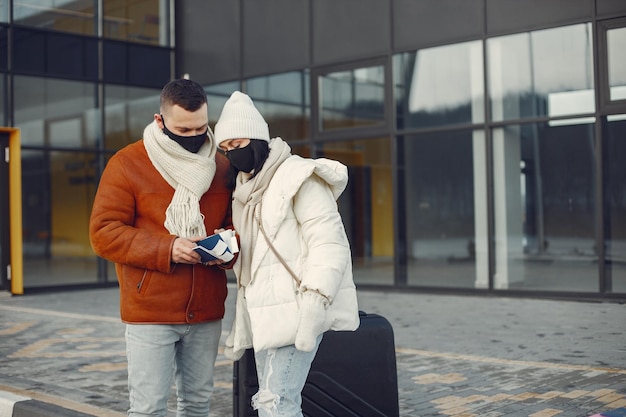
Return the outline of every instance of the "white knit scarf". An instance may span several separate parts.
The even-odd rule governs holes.
[[[240,252],[237,260],[233,268],[238,280],[239,286],[244,287],[251,282],[251,261],[253,250],[258,234],[258,226],[255,215],[264,193],[278,168],[291,154],[291,147],[279,137],[271,140],[269,145],[270,149],[269,155],[257,175],[250,179],[250,174],[239,172],[236,183],[236,187],[233,193],[233,223],[240,236]]]
[[[204,223],[204,216],[200,211],[199,201],[203,194],[209,189],[216,172],[216,164],[215,160],[216,146],[212,132],[209,127],[208,134],[208,139],[196,154],[186,150],[162,132],[155,120],[144,129],[144,145],[152,163],[161,175],[175,190],[172,200],[166,211],[165,227],[171,234],[182,237],[206,236],[206,229]]]

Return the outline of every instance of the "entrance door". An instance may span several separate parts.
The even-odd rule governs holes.
[[[0,132],[0,225],[0,290],[10,290],[11,288],[8,272],[8,268],[10,264],[10,233],[9,210],[9,167],[8,160],[9,134],[5,132]]]

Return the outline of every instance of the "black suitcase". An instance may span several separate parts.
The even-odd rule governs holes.
[[[302,394],[302,406],[304,417],[399,417],[397,373],[394,338],[392,325],[381,315],[359,312],[361,323],[359,328],[354,332],[342,332],[330,331],[325,334],[313,363]],[[233,379],[233,417],[254,417],[259,415],[251,406],[251,397],[259,390],[253,350],[249,349],[239,361],[234,362]]]

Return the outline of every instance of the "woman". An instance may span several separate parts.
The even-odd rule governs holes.
[[[336,200],[345,188],[348,180],[346,167],[338,162],[325,159],[306,159],[291,154],[290,146],[279,137],[270,140],[268,125],[247,95],[236,90],[225,104],[215,128],[216,142],[231,162],[231,184],[233,188],[233,223],[240,236],[240,255],[234,266],[238,283],[237,306],[232,330],[226,342],[226,356],[238,360],[247,348],[254,348],[260,391],[253,396],[252,404],[261,416],[301,416],[301,392],[324,332],[328,330],[355,330],[359,324],[356,290],[353,282],[350,247],[337,206]]]

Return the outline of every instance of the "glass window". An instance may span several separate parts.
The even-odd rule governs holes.
[[[35,1],[29,0],[13,0],[13,21],[17,24],[36,27],[49,30],[61,31],[89,35],[97,35],[97,0],[82,0],[66,1],[44,0]]]
[[[97,271],[97,259],[90,246],[88,235],[88,223],[96,187],[96,154],[90,153],[22,149],[23,222],[24,286],[31,287],[70,284],[92,283],[96,281]]]
[[[556,117],[595,112],[593,63],[591,23],[589,23],[492,38],[487,40],[489,90],[492,120],[497,121],[547,116]]]
[[[394,55],[394,90],[397,113],[397,125],[399,129],[470,123],[479,123],[484,121],[484,88],[482,43],[478,41],[457,44],[425,49],[413,52]]]
[[[153,89],[107,85],[105,89],[105,134],[104,147],[108,150],[117,150],[142,138],[146,126],[154,120],[154,114],[159,112],[160,98],[160,89]]]
[[[385,78],[383,65],[330,73],[319,76],[320,103],[320,121],[322,130],[330,130],[340,128],[363,127],[377,125],[383,125],[385,121],[384,105],[385,101],[385,93],[384,84]]]
[[[348,167],[349,181],[346,189],[338,201],[339,207],[351,246],[356,282],[360,283],[392,285],[394,276],[393,259],[394,253],[392,176],[391,155],[391,141],[387,138],[355,140],[336,142],[326,142],[321,145],[320,156],[340,161]]]
[[[214,126],[221,114],[222,109],[225,103],[234,91],[241,91],[240,82],[237,81],[222,83],[203,87],[207,94],[208,105],[209,123],[213,130]]]
[[[477,287],[488,288],[487,225],[487,193],[485,169],[485,139],[483,131],[463,131],[429,133],[409,136],[399,138],[398,153],[402,175],[402,191],[405,199],[407,271],[409,285],[418,286],[469,288]]]
[[[606,241],[605,245],[606,253],[606,265],[609,282],[609,292],[626,293],[626,165],[623,160],[626,150],[626,114],[607,116],[605,140],[606,145],[605,174],[605,196],[604,201],[607,206],[605,210],[606,215],[605,226]]]
[[[170,1],[166,0],[104,0],[104,23],[103,32],[105,38],[143,43],[162,46],[171,46],[169,23],[169,13]]]
[[[9,0],[0,0],[0,22],[9,22]]]
[[[99,133],[98,112],[96,108],[96,89],[94,84],[82,82],[23,76],[15,76],[14,81],[15,95],[14,102],[15,126],[21,129],[22,146],[86,148],[95,147]]]
[[[310,100],[309,77],[308,71],[300,71],[250,79],[246,81],[246,92],[254,100],[255,104],[268,123],[271,137],[280,137],[288,142],[309,137],[310,121]]]
[[[626,100],[626,54],[623,52],[626,51],[626,27],[607,30],[607,37],[608,67],[609,78],[610,100]]]
[[[493,156],[495,243],[495,289],[502,289],[572,291],[579,292],[598,292],[598,276],[597,253],[595,245],[595,177],[593,124],[552,125],[539,123],[523,125],[512,125],[493,130]]]

